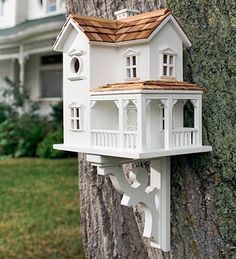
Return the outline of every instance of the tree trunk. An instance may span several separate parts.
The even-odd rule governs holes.
[[[199,0],[192,2],[186,0],[180,1],[169,0],[168,4],[177,16],[193,41],[194,48],[190,51],[185,53],[185,77],[190,80],[194,79],[209,89],[208,97],[203,101],[204,111],[203,118],[204,130],[204,142],[213,145],[213,153],[172,157],[171,162],[172,169],[171,176],[171,252],[166,254],[149,247],[148,242],[142,238],[142,226],[143,222],[142,213],[138,207],[133,209],[127,208],[120,205],[121,196],[114,190],[109,178],[97,175],[96,169],[86,162],[84,153],[79,155],[79,174],[81,221],[81,229],[85,253],[87,258],[142,258],[181,258],[185,259],[198,258],[229,258],[233,255],[235,247],[235,194],[233,190],[235,179],[235,126],[235,87],[236,83],[232,81],[235,75],[235,71],[228,53],[233,53],[229,48],[228,35],[233,35],[229,22],[233,22],[233,1],[229,1],[228,6],[210,1]],[[91,15],[99,17],[113,17],[114,11],[127,7],[136,8],[143,12],[162,6],[162,1],[132,0],[128,1],[116,0],[95,0],[91,1],[77,0],[67,0],[67,7],[68,13],[79,13],[85,15]],[[219,23],[216,14],[220,16],[222,28],[222,38],[218,40],[215,35],[219,36],[212,28],[219,28]],[[208,62],[214,62],[214,55],[217,55],[217,68],[221,73],[214,73],[213,64]],[[214,53],[211,44],[218,44]],[[217,52],[221,48],[222,56]]]

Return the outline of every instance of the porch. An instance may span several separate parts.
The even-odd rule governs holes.
[[[201,131],[201,96],[194,94],[189,99],[189,95],[181,95],[177,98],[169,94],[163,94],[163,96],[159,94],[142,94],[130,95],[109,95],[91,96],[91,115],[90,146],[93,148],[114,151],[135,152],[140,153],[169,150],[186,149],[202,146]],[[190,116],[186,115],[186,109],[188,112],[189,106],[192,111]]]

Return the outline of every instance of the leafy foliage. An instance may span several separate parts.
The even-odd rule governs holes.
[[[54,132],[50,132],[43,140],[43,141],[38,144],[37,151],[37,156],[43,158],[60,158],[68,156],[69,154],[68,152],[64,152],[56,150],[53,150],[53,144],[62,142],[61,141],[63,136],[63,131],[61,127],[56,131]]]
[[[180,18],[182,24],[193,43],[193,47],[185,53],[185,79],[195,81],[208,89],[208,94],[204,96],[203,105],[203,126],[204,140],[205,144],[210,143],[213,147],[213,152],[204,158],[204,162],[210,169],[210,173],[207,178],[201,175],[199,176],[202,180],[205,189],[209,188],[209,183],[212,182],[216,185],[212,193],[214,200],[215,209],[217,213],[217,222],[222,236],[227,244],[227,249],[233,253],[233,248],[236,244],[236,237],[233,233],[235,233],[236,225],[235,219],[236,215],[236,199],[233,190],[235,188],[236,176],[236,132],[235,128],[236,124],[236,51],[235,47],[236,43],[236,2],[232,0],[224,1],[216,1],[212,0],[208,1],[200,0],[194,1],[177,1],[167,0],[168,4],[176,16]]]
[[[3,90],[3,95],[7,101],[0,103],[0,156],[23,157],[35,157],[38,144],[42,142],[46,138],[44,142],[40,145],[38,154],[42,157],[46,156],[47,158],[51,157],[52,158],[68,156],[65,152],[55,151],[51,148],[55,139],[55,143],[63,141],[61,132],[57,131],[58,128],[62,128],[62,102],[52,107],[51,119],[38,115],[39,106],[36,102],[30,103],[29,96],[25,88],[11,81],[10,79],[6,78],[7,88]]]

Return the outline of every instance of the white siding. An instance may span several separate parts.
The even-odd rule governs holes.
[[[90,97],[89,93],[90,83],[90,46],[85,36],[81,33],[79,33],[73,29],[64,45],[63,64],[64,75],[63,82],[63,90],[64,112],[64,144],[71,146],[87,146],[90,140],[89,133],[88,129],[90,128],[90,100],[89,102]],[[72,81],[68,79],[73,75],[71,71],[70,66],[71,57],[67,53],[73,49],[82,50],[84,53],[80,58],[82,62],[82,66],[81,75],[83,78],[83,80],[78,80]],[[79,132],[74,132],[70,130],[70,121],[69,106],[73,103],[83,106],[82,111],[82,126],[83,130]]]
[[[170,49],[176,53],[176,64],[175,62],[176,72],[175,70],[177,80],[183,80],[183,55],[182,53],[183,49],[183,45],[182,41],[174,29],[170,22],[168,22],[158,33],[151,41],[150,44],[150,53],[152,53],[150,56],[150,79],[160,79],[161,73],[161,56],[160,52],[164,50],[169,48]]]

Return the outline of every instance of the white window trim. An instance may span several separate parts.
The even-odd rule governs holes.
[[[124,68],[124,80],[127,81],[136,81],[140,79],[139,77],[140,73],[139,66],[139,59],[140,51],[137,51],[132,49],[128,49],[123,53],[123,57],[124,61],[123,60]],[[137,57],[136,58],[136,65],[133,65],[133,56]],[[133,69],[136,69],[136,77],[133,77]],[[127,75],[127,71],[129,68],[131,77],[128,77]],[[130,65],[127,65],[127,58],[130,58]]]
[[[82,75],[83,73],[83,68],[84,70],[83,63],[83,59],[81,57],[86,54],[84,51],[76,49],[72,49],[67,53],[70,58],[69,57],[70,67],[70,74],[69,72],[68,80],[73,81],[82,80],[87,79]],[[79,70],[75,73],[75,72],[73,68],[73,59],[78,59],[80,64]]]
[[[76,103],[72,103],[69,107],[69,130],[73,132],[79,132],[83,131],[83,106],[81,105],[77,105]],[[77,109],[79,109],[79,116],[77,116]],[[77,122],[79,122],[79,128],[77,128]]]
[[[176,60],[177,54],[173,50],[168,48],[169,49],[162,50],[160,53],[160,78],[163,79],[176,79]],[[164,66],[167,67],[167,75],[164,75],[163,72]],[[164,55],[167,55],[167,63],[164,63]],[[172,64],[170,64],[170,56],[173,56],[173,60]],[[173,70],[172,73],[174,74],[170,75],[170,68],[174,69]]]
[[[53,14],[58,13],[60,12],[61,0],[55,0],[55,7],[56,7],[54,11],[50,11],[49,8],[49,0],[44,0],[43,2],[43,6],[45,14],[49,15]]]
[[[4,0],[0,0],[0,18],[4,16]]]

